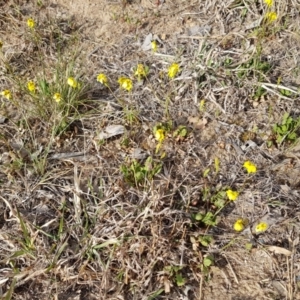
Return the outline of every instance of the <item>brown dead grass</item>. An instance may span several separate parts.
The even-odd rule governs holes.
[[[66,131],[52,139],[50,122],[26,115],[2,97],[0,115],[6,119],[0,126],[1,140],[0,191],[0,235],[1,243],[0,266],[0,296],[4,299],[150,299],[299,299],[299,152],[296,146],[288,151],[288,145],[268,148],[267,141],[272,134],[272,125],[280,121],[284,111],[299,117],[299,60],[298,55],[299,41],[297,3],[282,1],[275,4],[279,19],[262,38],[252,23],[262,17],[263,3],[202,1],[132,1],[123,6],[118,2],[100,0],[87,2],[75,1],[69,7],[62,1],[45,1],[42,6],[17,0],[1,1],[0,38],[4,43],[3,53],[18,77],[31,78],[43,70],[45,66],[37,60],[36,49],[24,24],[29,16],[36,19],[42,39],[39,48],[49,76],[59,59],[71,60],[75,51],[78,58],[73,68],[89,88],[78,109],[80,113]],[[241,192],[237,201],[226,206],[218,216],[220,222],[214,227],[202,226],[192,220],[192,215],[209,207],[203,200],[203,189],[215,191],[223,187],[230,187]],[[163,170],[142,188],[128,185],[120,172],[120,166],[126,164],[134,152],[153,156],[155,161],[163,161]],[[155,141],[151,130],[155,124],[172,120],[174,128],[184,124],[189,130],[188,138],[180,140],[169,137],[164,144],[165,159],[155,155]],[[121,75],[131,76],[138,62],[148,65],[150,72],[146,81],[135,88],[130,96],[118,89],[117,79]],[[109,125],[124,125],[127,133],[99,142],[98,135]],[[141,46],[149,33],[156,35],[160,45],[158,53],[142,50]],[[251,226],[266,216],[271,226],[267,232],[258,236],[252,233]],[[168,65],[174,61],[179,62],[182,72],[172,82],[164,75]],[[231,227],[238,217],[248,218],[251,225],[242,233],[235,233]],[[114,95],[95,81],[95,77],[102,71],[109,77]],[[176,284],[175,276],[166,270],[167,266],[180,267],[180,273],[187,282],[181,287]],[[0,91],[13,85],[2,63],[0,71]],[[191,238],[211,234],[214,241],[207,247],[193,244]],[[40,157],[45,157],[43,174],[38,172],[30,155],[39,150]],[[241,164],[250,159],[258,166],[258,172],[252,176],[245,174]],[[247,64],[251,58],[270,63],[270,69],[265,72]],[[292,98],[284,99],[276,85],[279,77],[281,85],[296,91]],[[201,268],[206,255],[214,255],[214,264],[206,274]],[[254,98],[259,82],[269,88],[263,97]],[[215,173],[214,162],[216,156],[220,161],[220,171]],[[199,111],[200,99],[206,99],[205,111]],[[133,110],[137,118],[130,122],[127,110]],[[211,172],[205,178],[202,173],[209,168]],[[258,54],[260,40],[263,48]],[[251,244],[251,249],[246,250],[246,244]]]

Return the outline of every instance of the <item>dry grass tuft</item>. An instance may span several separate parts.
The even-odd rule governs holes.
[[[62,1],[39,1],[32,3],[12,0],[0,3],[0,162],[0,240],[0,299],[285,299],[298,299],[300,269],[299,258],[299,138],[300,134],[299,95],[299,48],[297,4],[292,1],[267,2],[171,1],[122,1],[122,5],[102,0],[92,6],[75,0],[70,7],[64,7]],[[239,218],[244,228],[237,232],[232,228]]]

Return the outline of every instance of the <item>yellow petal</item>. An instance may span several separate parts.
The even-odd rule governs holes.
[[[7,99],[9,100],[12,99],[12,95],[10,90],[5,90],[1,92],[1,95]]]
[[[246,170],[248,173],[256,173],[257,169],[255,164],[250,161],[246,161],[243,165],[243,166]]]
[[[121,88],[122,88],[128,91],[131,91],[133,87],[132,80],[128,78],[124,77],[120,77],[118,80],[119,85],[120,83]]]
[[[151,43],[151,47],[154,53],[155,52],[157,51],[157,43],[154,39]]]
[[[27,87],[30,92],[34,93],[36,89],[35,84],[33,81],[29,81],[27,84]]]
[[[165,131],[162,129],[157,129],[155,132],[155,138],[158,142],[162,142],[165,138]]]
[[[269,7],[271,7],[273,4],[273,0],[264,0],[265,4]]]
[[[227,190],[226,193],[229,200],[234,201],[236,200],[239,194],[239,192],[231,190]]]
[[[269,227],[268,223],[264,222],[262,222],[258,223],[255,227],[255,233],[261,233],[266,231]]]
[[[61,94],[60,93],[55,93],[53,96],[53,98],[58,104],[61,100]]]
[[[239,232],[244,230],[245,227],[247,222],[245,221],[247,220],[242,219],[238,219],[234,224],[233,229],[234,227],[234,230]]]
[[[78,85],[78,84],[75,78],[71,77],[70,76],[67,80],[68,86],[69,84],[72,88],[76,88]]]
[[[175,77],[179,71],[179,65],[177,63],[173,63],[168,69],[168,77],[171,79]]]
[[[105,74],[101,73],[99,75],[98,73],[97,80],[97,81],[106,86],[108,85],[108,80]]]
[[[30,17],[27,21],[27,26],[30,28],[34,28],[35,26],[35,21],[31,18]]]
[[[266,12],[265,19],[268,21],[266,22],[272,23],[277,20],[277,13],[275,12],[268,12],[267,14]]]

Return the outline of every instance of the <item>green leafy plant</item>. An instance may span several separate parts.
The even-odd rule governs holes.
[[[186,138],[188,134],[188,130],[186,126],[182,125],[180,125],[173,133],[173,137],[179,140]]]
[[[218,222],[218,216],[220,212],[225,206],[229,201],[235,201],[239,192],[233,191],[229,188],[225,187],[215,189],[205,188],[202,191],[202,201],[206,204],[206,208],[193,215],[192,214],[192,219],[197,222],[200,222],[208,226],[215,226]]]
[[[254,95],[254,99],[258,99],[265,95],[267,92],[263,87],[259,86],[258,86],[255,91]]]
[[[203,261],[200,267],[201,269],[201,270],[205,276],[209,275],[209,272],[210,268],[214,263],[214,257],[212,255],[208,255],[203,258]]]
[[[181,275],[183,274],[179,271],[181,271],[183,267],[181,266],[166,266],[164,269],[165,271],[172,279],[176,284],[179,287],[184,286],[187,280]]]
[[[217,220],[215,215],[210,211],[206,213],[198,213],[195,215],[195,219],[196,221],[200,221],[206,225],[211,226],[215,226],[217,224]]]
[[[279,92],[284,96],[289,97],[293,94],[292,93],[290,90],[284,89],[280,89]]]
[[[278,145],[282,144],[284,142],[291,143],[295,142],[298,137],[297,131],[300,127],[300,117],[296,118],[292,118],[286,111],[281,122],[282,123],[278,123],[273,126],[273,132],[275,136],[275,140]]]
[[[213,237],[210,235],[203,235],[205,236],[200,236],[198,237],[198,241],[199,241],[201,245],[206,247],[213,241]]]
[[[257,55],[257,56],[250,59],[249,60],[249,61],[240,65],[239,70],[237,74],[238,78],[243,78],[246,76],[252,75],[256,73],[254,72],[257,72],[261,74],[265,74],[271,69],[271,65],[267,62],[260,59],[259,55]]]
[[[141,163],[135,160],[134,160],[128,165],[122,165],[121,167],[121,171],[126,181],[127,182],[132,185],[140,185],[146,181],[147,180],[152,180],[154,176],[160,172],[162,167],[162,163],[153,161],[152,157],[148,157],[144,163],[144,164]]]

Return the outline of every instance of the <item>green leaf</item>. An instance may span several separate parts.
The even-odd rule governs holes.
[[[153,169],[152,173],[152,177],[157,174],[161,172],[162,167],[162,163],[160,163],[156,165]]]
[[[134,176],[136,181],[139,182],[145,177],[143,173],[144,172],[139,171],[137,172],[135,172]]]
[[[186,283],[186,279],[182,277],[181,273],[177,273],[179,274],[176,274],[176,282],[177,286],[181,287],[182,286]]]
[[[216,199],[218,200],[214,201],[214,205],[219,208],[223,208],[226,202],[224,199]]]
[[[283,116],[282,124],[286,124],[287,120],[289,116],[289,114],[287,111]]]
[[[205,171],[204,169],[203,176],[204,178],[208,176],[208,174],[210,171],[210,170],[208,167]]]
[[[203,219],[202,218],[202,222],[206,224],[206,225],[210,225],[212,226],[216,225],[216,219],[213,214],[212,212],[207,212]]]
[[[246,243],[245,248],[249,251],[252,249],[253,245],[252,243]]]
[[[39,81],[39,83],[42,93],[48,95],[50,94],[49,87],[49,85],[47,81],[42,79],[42,80]]]
[[[286,121],[287,126],[288,125],[293,125],[291,124],[295,125],[294,122],[295,124],[295,119],[294,121],[292,117],[288,117]]]
[[[214,160],[215,164],[215,169],[216,173],[218,173],[220,169],[220,161],[218,157],[217,156]]]
[[[111,245],[120,245],[120,243],[117,239],[111,238],[113,239],[110,239],[98,245],[93,246],[93,249],[100,249],[105,248]]]
[[[153,160],[151,156],[149,156],[145,162],[145,167],[143,168],[147,171],[150,171],[151,170],[153,166],[152,165]]]
[[[206,267],[210,267],[214,262],[214,260],[213,256],[209,255],[210,256],[205,257],[203,261],[203,265]]]
[[[292,92],[288,90],[284,89],[280,89],[280,93],[285,96],[291,96]]]
[[[155,298],[164,292],[164,289],[159,289],[159,290],[155,292],[150,296],[149,296],[147,300],[155,300]]]
[[[200,213],[197,213],[195,216],[195,220],[200,221],[203,219],[204,215]]]
[[[286,133],[288,128],[287,127],[286,125],[282,125],[281,129],[281,133],[285,134]]]
[[[16,278],[13,278],[12,283],[11,283],[9,288],[5,295],[5,298],[1,298],[4,300],[9,300],[13,299],[13,297],[12,299],[13,293],[17,280]]]
[[[175,131],[173,134],[173,137],[179,137],[177,136],[183,137],[183,138],[187,136],[188,132],[188,130],[187,130],[186,126],[180,125]]]
[[[206,235],[208,236],[200,236],[198,239],[201,244],[206,247],[211,243],[213,239],[212,236]]]
[[[290,140],[296,140],[297,139],[297,135],[294,131],[293,133],[291,133],[286,137]]]

